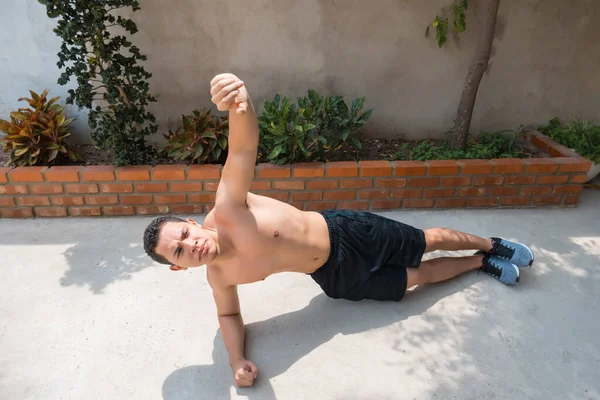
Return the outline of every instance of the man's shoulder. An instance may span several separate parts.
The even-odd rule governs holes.
[[[208,264],[206,267],[207,280],[210,286],[214,289],[223,288],[229,286],[226,281],[225,277],[219,267],[213,264]]]
[[[209,212],[215,220],[223,221],[227,221],[232,220],[234,216],[238,215],[241,213],[249,212],[248,201],[246,198],[246,202],[242,205],[236,203],[232,203],[225,201],[219,202],[215,202],[213,209]]]

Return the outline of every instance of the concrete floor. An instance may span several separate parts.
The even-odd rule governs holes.
[[[500,235],[530,243],[537,256],[533,269],[523,271],[518,287],[507,287],[483,273],[470,273],[450,282],[415,289],[402,303],[350,302],[327,299],[307,275],[283,274],[239,289],[248,334],[248,358],[259,366],[259,379],[252,389],[235,389],[227,362],[227,354],[221,339],[210,292],[202,270],[175,273],[154,264],[144,255],[141,243],[142,230],[152,218],[0,220],[0,254],[4,265],[0,288],[0,400],[61,399],[279,399],[600,399],[600,191],[587,190],[578,209],[447,211],[403,211],[382,214],[424,228],[438,226],[451,227],[481,235]]]

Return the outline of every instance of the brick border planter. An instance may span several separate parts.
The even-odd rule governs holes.
[[[329,208],[346,208],[370,210],[385,210],[405,208],[508,208],[576,206],[591,162],[536,131],[529,131],[526,135],[529,143],[544,152],[540,158],[522,159],[407,161],[369,161],[357,162],[307,163],[288,166],[258,165],[255,169],[255,178],[251,188],[252,192],[272,197],[289,203],[302,210],[321,210]],[[211,209],[222,167],[218,165],[159,165],[119,167],[112,166],[34,167],[0,168],[0,217],[7,218],[148,215],[205,213]]]

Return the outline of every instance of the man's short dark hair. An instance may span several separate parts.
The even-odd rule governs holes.
[[[183,219],[172,216],[162,216],[153,220],[146,228],[144,234],[144,249],[150,258],[159,263],[169,265],[171,264],[166,258],[156,253],[156,249],[162,228],[168,222],[187,222]]]

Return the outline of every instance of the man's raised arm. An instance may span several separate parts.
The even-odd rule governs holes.
[[[211,82],[211,89],[212,101],[220,111],[229,111],[229,129],[228,154],[216,197],[216,204],[245,206],[247,194],[252,181],[257,154],[259,132],[255,110],[243,82],[236,76],[232,74],[219,74]]]

